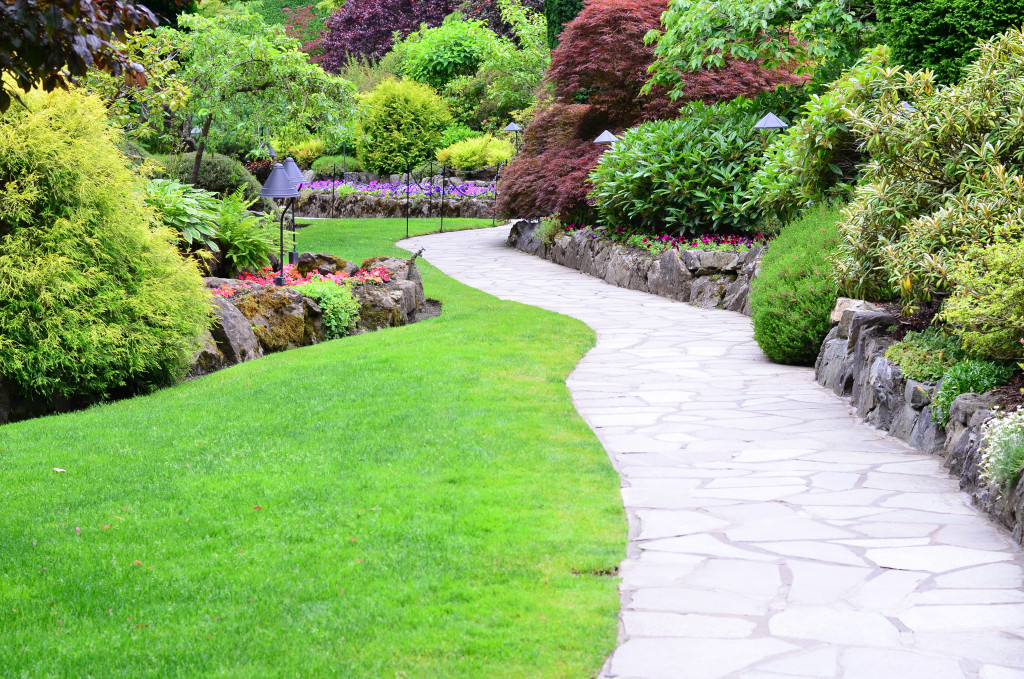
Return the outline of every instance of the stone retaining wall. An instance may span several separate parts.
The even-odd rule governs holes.
[[[887,332],[898,323],[896,318],[884,312],[847,309],[823,343],[815,368],[817,382],[841,396],[849,397],[858,415],[873,425],[925,452],[943,456],[950,473],[959,478],[960,488],[970,495],[975,505],[986,511],[1012,531],[1015,541],[1024,545],[1024,484],[1020,483],[1008,492],[1001,493],[996,486],[982,481],[979,476],[981,426],[992,417],[991,407],[996,403],[992,395],[962,394],[952,403],[948,428],[943,428],[932,421],[930,404],[938,384],[912,381],[901,374],[899,367],[884,357],[884,353],[895,341]]]
[[[509,246],[602,279],[617,286],[656,294],[704,308],[721,308],[750,315],[750,282],[758,273],[764,249],[756,248],[746,252],[712,252],[668,249],[656,258],[647,251],[615,243],[599,237],[589,229],[580,230],[558,237],[551,246],[546,245],[533,235],[538,224],[528,221],[518,221],[513,225],[507,242]]]
[[[296,211],[297,217],[330,218],[404,218],[406,214],[406,201],[402,198],[355,193],[345,196],[333,195],[327,192],[304,192],[297,200]],[[494,206],[494,198],[456,198],[446,197],[444,205],[444,217],[449,218],[491,218]],[[429,200],[422,198],[411,200],[408,208],[410,217],[441,217],[441,200],[439,195]]]

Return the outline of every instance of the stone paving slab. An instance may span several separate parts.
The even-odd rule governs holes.
[[[754,344],[749,318],[735,313],[703,309],[624,289],[504,246],[508,227],[417,237],[398,244],[410,250],[425,248],[425,258],[450,276],[493,295],[576,317],[597,331],[597,346],[582,359],[567,382],[578,411],[600,438],[622,479],[622,496],[631,527],[628,557],[621,565],[620,641],[600,677],[624,679],[789,679],[813,677],[844,679],[1024,679],[1024,558],[1006,533],[969,505],[938,460],[860,422],[841,399],[814,384],[812,370],[771,364]]]

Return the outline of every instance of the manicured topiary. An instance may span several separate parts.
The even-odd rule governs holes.
[[[360,123],[363,136],[359,143],[358,156],[360,163],[365,170],[381,174],[403,173],[409,167],[415,167],[432,156],[443,133],[453,122],[447,106],[429,86],[411,81],[386,80],[376,87],[364,100],[363,114]]]
[[[798,365],[812,365],[830,326],[829,317],[837,298],[836,288],[829,280],[829,261],[839,244],[839,232],[836,225],[839,215],[837,210],[826,211],[815,209],[782,229],[779,235],[770,245],[761,265],[761,272],[751,283],[751,301],[754,338],[762,350],[773,362]]]
[[[73,88],[69,93],[58,89],[51,93],[33,91],[24,97],[27,106],[13,106],[0,117],[0,300],[0,377],[16,385],[21,394],[46,399],[57,396],[86,401],[172,383],[186,374],[199,337],[209,323],[210,302],[194,262],[178,255],[173,231],[157,226],[154,214],[140,197],[142,180],[129,169],[129,162],[116,146],[119,138],[108,125],[102,100]]]

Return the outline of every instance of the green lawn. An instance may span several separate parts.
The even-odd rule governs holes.
[[[3,677],[589,677],[595,674],[616,639],[617,579],[598,574],[613,569],[624,555],[625,525],[616,476],[596,439],[572,408],[564,379],[594,340],[591,330],[572,319],[494,298],[455,282],[423,263],[427,295],[444,301],[444,315],[422,323],[269,356],[155,394],[75,413],[0,427],[0,666]],[[350,259],[401,252],[389,244],[404,233],[404,220],[319,222],[300,231],[301,249],[332,252]]]

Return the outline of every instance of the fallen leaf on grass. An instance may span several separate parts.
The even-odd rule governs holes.
[[[101,528],[104,530],[108,530],[112,527],[109,525],[105,525]]]
[[[253,507],[254,511],[259,511],[263,508],[259,505],[257,505]]]
[[[135,560],[134,563],[134,565],[138,565],[139,566],[143,565],[141,561],[137,560]]]
[[[54,471],[58,473],[62,473],[66,472],[66,470],[62,468],[54,467],[53,470]]]

